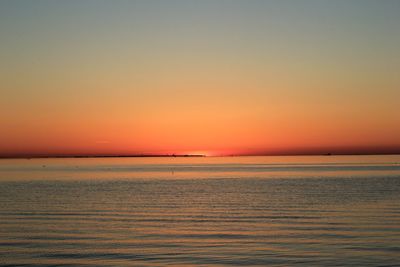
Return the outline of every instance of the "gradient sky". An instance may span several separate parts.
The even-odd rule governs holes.
[[[0,6],[0,155],[180,153],[204,153],[208,154],[344,152],[400,151],[400,1],[381,0],[291,1],[223,1],[191,0],[173,1],[39,1],[1,0]]]

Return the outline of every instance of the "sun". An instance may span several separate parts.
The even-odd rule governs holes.
[[[194,151],[189,151],[185,152],[185,154],[190,155],[198,155],[207,156],[205,157],[210,156],[214,155],[213,154],[211,151],[203,150],[196,150]]]

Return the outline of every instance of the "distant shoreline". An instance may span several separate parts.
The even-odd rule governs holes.
[[[0,159],[47,159],[51,158],[55,159],[59,158],[63,159],[68,158],[193,158],[206,157],[206,155],[202,155],[182,154],[184,155],[178,154],[180,155],[70,155],[48,156],[35,156],[37,155],[29,156],[0,156]]]
[[[156,158],[163,157],[170,157],[172,158],[177,157],[181,158],[182,157],[206,157],[206,155],[191,154],[163,155],[149,155],[143,154],[145,155],[67,155],[45,156],[38,156],[34,155],[30,156],[0,156],[0,159],[24,159],[45,158],[149,158],[158,157]]]
[[[324,154],[263,154],[249,154],[227,155],[220,155],[210,156],[199,154],[169,154],[165,155],[161,154],[150,155],[146,154],[130,155],[53,155],[48,156],[44,155],[32,155],[10,156],[0,156],[0,160],[3,159],[47,159],[80,158],[189,158],[196,157],[194,158],[205,157],[263,157],[286,156],[327,156],[325,157],[334,156],[362,156],[385,155],[400,155],[400,153],[334,153],[328,153]]]

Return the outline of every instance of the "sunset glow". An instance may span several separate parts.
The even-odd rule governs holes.
[[[63,155],[201,154],[208,155],[346,153],[400,153],[399,87],[400,6],[398,1],[365,1],[362,6],[356,1],[293,1],[290,5],[285,1],[124,1],[110,1],[1,1],[0,8],[1,59],[0,102],[0,156]]]

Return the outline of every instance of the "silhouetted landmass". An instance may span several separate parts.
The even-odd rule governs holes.
[[[2,157],[3,159],[12,158],[25,158],[29,159],[32,158],[139,158],[166,157],[206,157],[206,155],[198,154],[153,154],[135,154],[133,155],[27,155],[5,156],[0,156],[0,160]]]
[[[384,147],[355,147],[349,148],[345,147],[337,148],[321,148],[309,149],[305,148],[301,149],[294,149],[283,151],[254,151],[246,153],[228,154],[220,154],[215,156],[233,157],[238,156],[314,156],[329,156],[352,155],[400,155],[400,146],[396,146]],[[0,151],[0,159],[6,159],[19,158],[23,159],[36,158],[128,158],[175,157],[206,157],[206,155],[200,154],[82,154],[51,154],[27,153],[15,154],[1,153]]]

